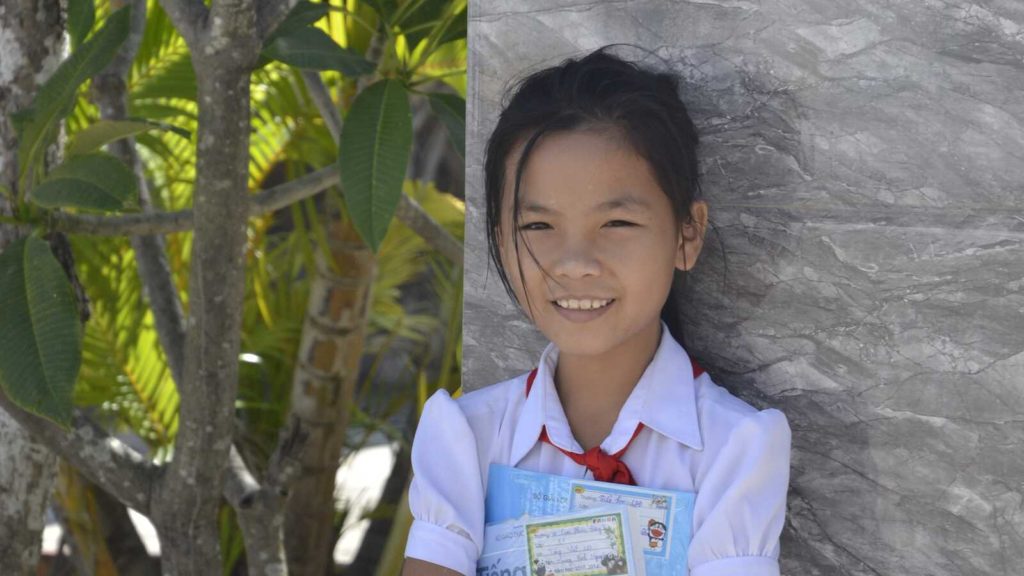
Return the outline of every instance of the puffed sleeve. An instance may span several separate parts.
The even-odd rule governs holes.
[[[411,449],[413,476],[409,490],[409,504],[413,518],[404,555],[443,566],[468,575],[476,574],[476,566],[482,547],[484,524],[484,491],[475,437],[462,410],[446,391],[438,390],[425,404]]]
[[[791,433],[785,414],[775,409],[767,409],[745,416],[735,427],[715,457],[698,489],[694,511],[694,531],[688,555],[691,576],[779,576],[779,540],[785,518],[790,465]]]

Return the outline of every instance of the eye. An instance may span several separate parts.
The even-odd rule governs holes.
[[[523,225],[519,227],[520,230],[524,230],[528,231],[533,230],[540,230],[545,229],[550,227],[547,223],[543,222],[531,222]]]
[[[620,220],[614,220],[606,224],[615,227],[629,227],[636,226],[636,224],[628,221]]]

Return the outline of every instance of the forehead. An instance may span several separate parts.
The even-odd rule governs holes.
[[[547,213],[576,212],[602,209],[661,210],[670,208],[670,202],[662,191],[648,162],[634,150],[620,129],[601,127],[546,134],[537,142],[530,154],[520,184],[520,210]],[[506,180],[504,204],[510,207],[517,163],[525,142],[524,138],[515,146],[506,163]]]

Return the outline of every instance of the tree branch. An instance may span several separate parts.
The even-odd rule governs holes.
[[[270,460],[262,485],[252,475],[237,449],[233,445],[229,455],[228,473],[224,488],[224,496],[236,511],[246,547],[249,574],[265,576],[287,576],[287,567],[284,543],[284,506],[288,493],[288,488],[301,465],[301,454],[309,435],[302,429],[298,418],[293,417],[287,427],[281,431],[278,444]]]
[[[187,231],[193,228],[193,212],[189,209],[173,212],[157,212],[109,216],[52,212],[49,218],[53,229],[71,233],[102,236],[165,234]],[[252,197],[248,212],[250,217],[258,217],[315,195],[340,183],[340,174],[336,163],[291,181],[262,191]],[[403,194],[396,216],[405,224],[422,236],[432,246],[454,262],[462,263],[463,245],[413,202]]]
[[[381,18],[376,29],[371,39],[365,55],[366,59],[375,63],[380,63],[385,46],[389,41],[388,29],[386,24]],[[360,77],[356,80],[357,93],[361,92],[374,81],[375,75],[366,74]]]
[[[130,242],[136,255],[138,273],[154,315],[154,323],[174,381],[179,383],[183,376],[185,337],[184,314],[179,294],[174,283],[162,235],[133,235]],[[121,48],[112,63],[93,79],[90,90],[103,119],[122,120],[127,117],[128,101],[126,82],[131,63],[135,58],[146,24],[147,0],[132,0],[131,32],[128,40]],[[133,137],[128,137],[108,144],[108,151],[133,170],[139,190],[139,202],[143,213],[152,213],[153,209],[143,166]]]
[[[280,431],[277,445],[268,462],[267,469],[262,482],[258,482],[249,470],[237,448],[233,446],[229,457],[229,469],[233,471],[225,485],[224,496],[232,506],[239,510],[249,509],[258,492],[270,492],[282,498],[287,497],[289,487],[301,467],[301,456],[309,437],[308,432],[303,428],[300,419],[293,415],[286,427]]]
[[[260,487],[249,471],[239,453],[232,447],[229,460],[228,477],[225,487],[225,495],[236,512],[237,519],[242,532],[245,545],[248,574],[264,576],[288,576],[283,530],[284,522],[282,498]]]
[[[262,488],[250,471],[244,460],[236,447],[232,445],[229,455],[228,469],[229,473],[225,482],[223,494],[228,503],[238,511],[250,508],[256,495]]]
[[[159,468],[134,450],[111,436],[100,426],[91,420],[78,409],[73,412],[71,431],[65,431],[48,420],[25,411],[11,401],[4,393],[0,390],[0,406],[37,439],[74,466],[96,484],[125,504],[144,514],[149,514],[152,487]]]
[[[397,218],[450,260],[460,266],[463,262],[463,245],[428,214],[409,196],[401,194],[396,212]],[[339,142],[343,124],[341,116],[319,74],[315,71],[303,70],[301,74],[309,93],[336,143]]]
[[[396,218],[424,239],[426,243],[436,249],[453,263],[462,266],[464,261],[464,253],[462,243],[454,237],[440,224],[436,221],[413,199],[403,193],[395,214]]]
[[[262,43],[284,19],[290,10],[297,4],[297,0],[257,0],[256,11],[256,20],[257,34]]]
[[[198,43],[210,12],[201,0],[160,0],[160,4],[169,17],[176,28],[195,53],[199,51]]]
[[[193,228],[193,210],[187,209],[181,211],[141,213],[110,216],[51,212],[50,223],[54,229],[71,233],[102,236],[114,236],[156,234],[164,234],[187,231]],[[313,196],[339,183],[339,171],[337,165],[333,164],[280,185],[261,191],[251,197],[248,209],[248,217],[257,217]]]
[[[343,123],[341,116],[332,100],[328,91],[317,71],[307,70],[302,70],[301,74],[305,85],[336,145],[340,140]]]
[[[121,46],[114,58],[107,66],[102,73],[127,78],[144,34],[147,16],[147,0],[129,0],[131,4],[131,16],[129,36]]]

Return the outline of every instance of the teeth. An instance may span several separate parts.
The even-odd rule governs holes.
[[[576,309],[589,310],[601,308],[607,305],[612,300],[583,300],[569,299],[567,300],[557,300],[556,302],[558,306],[568,309]]]

